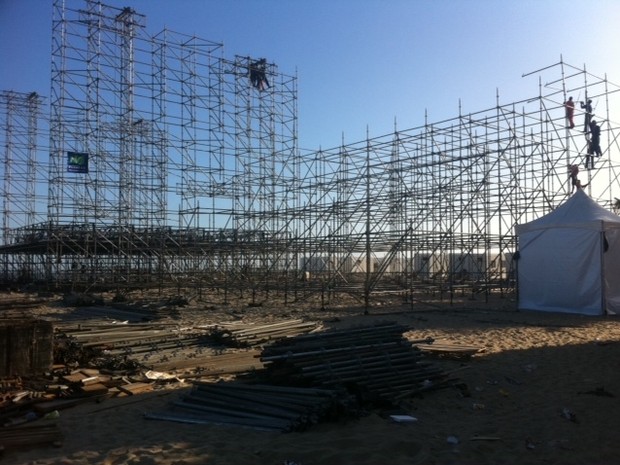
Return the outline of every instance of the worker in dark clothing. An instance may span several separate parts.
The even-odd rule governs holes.
[[[267,79],[266,72],[266,59],[260,59],[260,60],[253,62],[250,66],[249,72],[250,76],[250,80],[252,85],[259,90],[264,90],[269,87],[269,83]]]
[[[585,166],[587,170],[589,166],[590,168],[594,168],[594,156],[600,157],[602,155],[602,151],[600,145],[600,134],[601,128],[595,120],[591,120],[589,127],[589,139],[586,135],[586,139],[588,143]]]
[[[583,132],[586,133],[589,131],[590,127],[590,122],[593,114],[592,111],[593,111],[592,106],[592,100],[588,99],[586,103],[584,105],[584,102],[580,102],[581,109],[585,109],[584,120],[584,128]]]
[[[588,143],[587,151],[585,159],[585,168],[588,169],[593,169],[594,167],[594,160],[592,150],[592,145],[590,141]]]
[[[592,120],[590,124],[590,130],[591,136],[590,143],[591,151],[592,155],[596,155],[599,158],[602,154],[600,143],[600,136],[601,128],[595,120]]]
[[[568,121],[569,128],[571,129],[575,126],[573,118],[574,116],[575,104],[573,100],[573,99],[572,95],[564,104],[566,117]]]

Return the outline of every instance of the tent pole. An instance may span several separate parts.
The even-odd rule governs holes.
[[[605,223],[601,220],[600,238],[599,242],[601,266],[600,267],[601,275],[600,279],[601,285],[601,310],[603,315],[607,315],[606,297],[605,268],[605,243],[606,239],[605,234]]]

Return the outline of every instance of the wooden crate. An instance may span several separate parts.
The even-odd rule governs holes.
[[[50,370],[53,360],[53,326],[51,322],[31,319],[0,319],[0,377],[9,376],[20,376],[41,374]]]

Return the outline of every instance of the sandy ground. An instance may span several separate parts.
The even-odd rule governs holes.
[[[378,409],[360,418],[318,424],[303,432],[277,433],[209,425],[194,425],[145,419],[143,414],[164,407],[191,387],[160,390],[132,397],[88,403],[62,411],[57,422],[64,436],[63,445],[6,450],[0,464],[127,465],[185,465],[204,464],[275,465],[289,462],[299,465],[525,464],[567,464],[610,465],[620,463],[620,448],[617,437],[620,426],[620,319],[616,317],[597,317],[517,311],[511,299],[463,300],[447,305],[387,305],[375,308],[366,316],[360,308],[344,306],[321,310],[296,306],[266,307],[235,311],[216,307],[183,310],[180,315],[190,321],[223,321],[234,316],[252,321],[303,316],[324,321],[326,327],[358,326],[378,321],[396,321],[409,327],[408,338],[430,337],[485,348],[483,353],[461,360],[443,358],[435,361],[446,371],[454,370],[469,392],[452,387],[427,393],[422,397],[408,398],[401,407],[418,420],[412,423],[396,423]]]

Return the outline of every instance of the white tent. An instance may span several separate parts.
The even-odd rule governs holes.
[[[615,314],[620,313],[620,217],[600,206],[582,190],[578,190],[566,202],[548,214],[531,222],[515,226],[519,244],[518,276],[519,296],[519,309],[574,313],[590,315]]]

